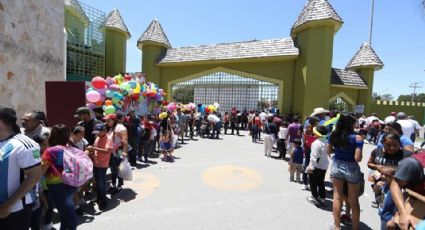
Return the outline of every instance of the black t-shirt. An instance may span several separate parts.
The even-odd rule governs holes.
[[[412,154],[410,152],[404,151],[400,149],[399,151],[394,154],[386,154],[384,153],[382,148],[376,148],[376,149],[372,151],[371,156],[373,156],[375,159],[375,164],[380,165],[386,165],[397,166],[400,161],[404,158],[408,157]]]
[[[399,164],[396,172],[394,177],[399,180],[407,182],[407,188],[414,190],[419,186],[417,185],[423,184],[424,182],[424,169],[420,163],[415,159],[411,157],[408,157],[399,162]]]

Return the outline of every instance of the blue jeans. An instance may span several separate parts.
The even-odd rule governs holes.
[[[334,160],[331,169],[331,176],[334,178],[342,180],[346,180],[348,183],[353,184],[358,184],[362,181],[360,167],[358,163],[356,162],[348,162],[335,159]]]
[[[74,205],[73,198],[75,193],[77,192],[78,188],[63,184],[55,184],[53,185],[48,185],[48,187],[54,203],[60,215],[60,219],[61,223],[60,230],[73,230],[77,229],[78,221],[76,213],[74,209]]]
[[[305,171],[310,163],[310,161],[311,149],[306,149],[305,152],[305,156],[303,162],[303,167],[302,180],[304,185],[308,185],[309,181],[308,182],[309,176]]]
[[[94,167],[93,170],[93,174],[96,184],[96,186],[97,198],[99,202],[104,203],[107,201],[107,197],[106,196],[107,191],[106,186],[107,186],[106,181],[106,174],[107,168],[102,168]]]

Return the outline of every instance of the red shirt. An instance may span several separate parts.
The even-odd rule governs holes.
[[[113,150],[113,143],[112,136],[110,135],[105,135],[102,137],[97,137],[95,141],[94,146],[95,147],[103,149],[109,149],[109,151],[101,151],[95,150],[94,165],[95,167],[102,168],[108,168],[109,166],[110,157]]]

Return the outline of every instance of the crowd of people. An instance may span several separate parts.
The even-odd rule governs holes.
[[[98,209],[103,210],[108,208],[108,192],[112,196],[121,192],[125,181],[120,171],[121,165],[127,161],[134,167],[138,161],[148,164],[157,163],[149,159],[160,154],[163,161],[172,162],[176,159],[173,155],[174,149],[195,137],[217,139],[221,134],[240,135],[240,130],[249,130],[253,143],[263,139],[265,156],[270,158],[275,148],[279,154],[278,158],[289,162],[289,181],[301,183],[302,189],[312,191],[306,200],[317,206],[326,205],[325,174],[330,169],[333,195],[333,222],[330,229],[340,229],[341,224],[351,225],[352,229],[360,229],[360,212],[359,197],[363,192],[365,184],[364,176],[359,164],[362,160],[364,140],[377,145],[368,161],[368,167],[373,170],[367,178],[372,184],[376,199],[372,205],[378,208],[383,229],[408,229],[410,218],[404,206],[403,192],[406,188],[425,196],[424,177],[425,153],[415,154],[414,143],[419,127],[403,113],[393,113],[382,122],[374,113],[368,118],[345,113],[334,113],[317,107],[302,125],[300,116],[290,114],[284,117],[264,111],[238,111],[235,107],[223,114],[215,111],[207,114],[196,111],[185,111],[181,108],[151,116],[137,116],[132,109],[126,114],[119,112],[105,116],[101,108],[96,108],[91,111],[86,107],[77,108],[75,116],[79,121],[73,128],[59,123],[49,128],[45,114],[38,111],[25,113],[22,119],[22,130],[17,124],[16,112],[12,109],[0,106],[0,185],[0,229],[52,229],[53,206],[57,209],[60,216],[61,229],[77,229],[79,215],[85,211],[79,206],[84,202],[84,193],[95,192]],[[74,165],[79,169],[80,175],[69,175]],[[106,174],[110,169],[111,183],[107,185]],[[78,164],[73,156],[86,159]]]
[[[279,154],[276,158],[288,161],[289,165],[289,181],[302,183],[301,189],[311,191],[311,195],[307,196],[307,201],[317,206],[326,206],[325,174],[330,169],[330,179],[333,185],[329,191],[333,192],[333,222],[329,225],[330,229],[341,229],[341,224],[351,226],[352,229],[360,229],[360,212],[359,197],[364,193],[365,175],[361,170],[360,163],[363,157],[363,146],[365,142],[376,146],[369,158],[367,164],[370,170],[368,177],[376,197],[371,206],[377,208],[381,223],[381,229],[407,229],[414,224],[404,206],[404,191],[412,191],[425,196],[425,151],[416,149],[414,145],[416,139],[419,135],[420,125],[414,118],[402,112],[397,113],[393,112],[383,120],[379,119],[375,113],[368,117],[345,113],[331,112],[322,108],[316,108],[312,114],[305,119],[305,123],[301,124],[300,117],[291,115],[277,118],[274,114],[260,114],[252,110],[248,117],[248,125],[253,142],[257,142],[260,138],[260,133],[263,133],[264,155],[270,158],[274,147]],[[346,206],[342,215],[343,203]]]

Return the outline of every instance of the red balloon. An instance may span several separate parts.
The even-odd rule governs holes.
[[[106,85],[106,80],[103,78],[99,76],[97,76],[92,79],[91,83],[93,87],[93,88],[98,89],[104,89]]]
[[[131,96],[134,101],[137,101],[139,99],[139,95],[141,94],[134,94]]]
[[[205,107],[205,112],[208,113],[210,113],[210,109],[207,107],[206,109]]]
[[[128,74],[125,74],[124,78],[126,81],[130,81],[132,78],[132,76]]]

